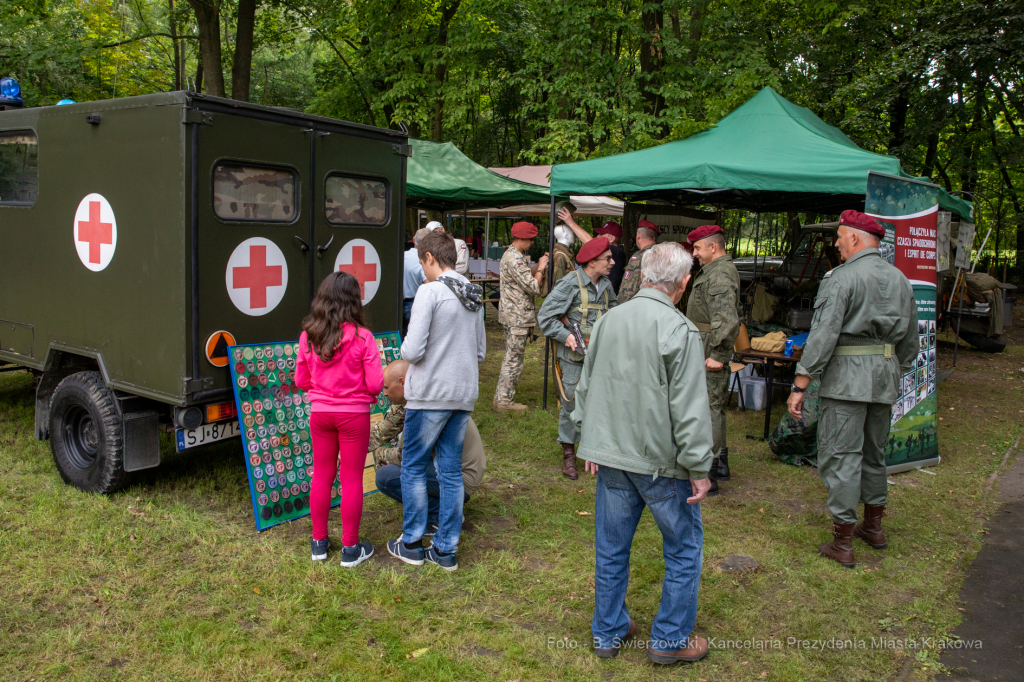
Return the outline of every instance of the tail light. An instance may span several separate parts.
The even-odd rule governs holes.
[[[207,405],[206,412],[207,422],[209,423],[236,418],[237,414],[236,407],[234,402],[225,402]]]

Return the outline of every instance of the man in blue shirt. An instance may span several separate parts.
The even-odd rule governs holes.
[[[432,231],[426,228],[422,228],[414,234],[414,247],[404,253],[403,315],[403,324],[402,333],[404,338],[407,332],[413,302],[418,287],[426,281],[423,269],[420,263],[416,247],[425,235]]]

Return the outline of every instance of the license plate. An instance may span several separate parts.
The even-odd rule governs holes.
[[[176,429],[176,452],[222,440],[240,436],[239,423],[235,420],[224,422],[204,425],[196,429]]]

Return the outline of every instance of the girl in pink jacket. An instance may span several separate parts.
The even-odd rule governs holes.
[[[343,544],[341,567],[354,567],[373,555],[374,547],[369,541],[359,541],[359,528],[363,504],[363,476],[370,434],[370,412],[384,384],[380,357],[373,334],[365,327],[359,283],[351,274],[336,271],[324,279],[312,303],[310,313],[303,321],[296,367],[296,384],[310,395],[311,403],[310,429],[313,449],[313,473],[310,498],[312,529],[311,553],[313,561],[326,560],[329,547],[327,522],[329,514],[332,483],[338,475],[342,492],[341,509]]]

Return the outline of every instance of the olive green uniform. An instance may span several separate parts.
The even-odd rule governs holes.
[[[589,338],[593,325],[607,310],[619,304],[609,278],[603,275],[596,284],[581,270],[575,270],[558,280],[538,312],[538,321],[542,334],[556,343],[556,358],[562,375],[561,382],[565,397],[562,401],[559,418],[558,441],[562,443],[579,443],[579,436],[571,416],[575,406],[575,392],[582,370],[584,355],[565,346],[565,340],[571,334],[559,319],[566,315],[570,321],[578,324],[585,338]]]
[[[917,309],[911,284],[903,274],[880,258],[878,249],[870,248],[858,252],[843,264],[826,273],[817,293],[811,330],[795,372],[820,380],[821,411],[818,423],[818,472],[828,491],[828,507],[837,523],[856,523],[858,502],[874,506],[885,506],[887,497],[885,449],[891,423],[891,405],[897,398],[900,378],[911,366],[918,353]]]
[[[527,341],[536,323],[535,297],[540,293],[539,286],[524,255],[513,246],[508,246],[500,262],[500,297],[498,318],[504,329],[505,353],[494,398],[495,403],[511,406],[514,402],[515,392],[523,370]]]
[[[556,283],[567,274],[576,270],[575,258],[571,250],[563,244],[557,242],[551,255],[551,260],[553,264],[553,276],[552,281]]]
[[[705,356],[724,364],[718,371],[706,371],[706,382],[711,414],[714,457],[719,457],[723,448],[727,447],[725,406],[728,398],[729,381],[731,374],[729,363],[732,359],[735,341],[739,331],[742,310],[739,297],[740,282],[738,273],[730,255],[726,254],[703,266],[694,283],[687,304],[687,316],[700,332]]]
[[[652,248],[654,244],[650,244],[632,255],[627,262],[621,284],[618,293],[618,299],[620,303],[624,303],[634,297],[641,287],[641,268],[643,255]]]

